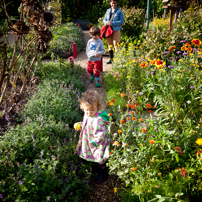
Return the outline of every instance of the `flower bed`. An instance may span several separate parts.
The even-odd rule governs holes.
[[[197,38],[190,41],[180,41],[181,47],[173,45],[163,50],[159,57],[146,57],[142,55],[143,50],[141,46],[131,43],[127,47],[123,44],[120,44],[119,51],[116,55],[113,65],[114,74],[107,74],[105,79],[107,91],[107,99],[109,99],[109,115],[111,116],[110,129],[111,136],[113,137],[111,154],[109,160],[110,172],[119,176],[126,184],[128,188],[124,190],[130,195],[138,195],[141,201],[169,200],[184,201],[188,198],[194,200],[200,199],[201,193],[201,182],[198,180],[201,176],[201,106],[202,77],[201,64],[201,41]],[[108,88],[112,83],[117,87],[113,90]]]

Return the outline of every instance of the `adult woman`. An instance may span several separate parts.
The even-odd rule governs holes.
[[[110,59],[108,63],[107,61],[107,64],[111,64],[113,59],[113,45],[116,51],[117,49],[117,43],[119,43],[120,39],[120,33],[121,25],[123,24],[124,20],[124,18],[123,13],[121,9],[117,8],[117,4],[118,0],[110,0],[110,4],[111,8],[107,9],[104,19],[104,24],[111,25],[113,29],[113,33],[111,36],[107,37],[107,41],[109,48],[109,53]],[[111,18],[112,16],[112,20]]]

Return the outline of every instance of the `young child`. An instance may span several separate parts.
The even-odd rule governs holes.
[[[96,91],[92,90],[87,90],[82,96],[79,101],[81,109],[84,111],[84,115],[83,122],[79,122],[74,124],[75,130],[81,130],[79,139],[75,154],[77,154],[82,158],[88,161],[92,162],[96,162],[98,167],[98,176],[95,182],[100,183],[105,180],[107,176],[106,165],[106,161],[109,156],[110,142],[110,137],[107,129],[107,125],[109,121],[108,113],[103,109],[104,105],[103,106],[103,101],[100,96]]]
[[[93,38],[88,41],[86,49],[86,53],[88,58],[88,63],[87,70],[91,76],[90,80],[91,84],[94,80],[94,77],[96,82],[96,87],[100,87],[99,78],[101,70],[101,55],[103,55],[105,51],[103,42],[102,41],[99,37],[100,35],[100,30],[99,28],[94,26],[94,27],[91,28],[89,34],[89,35]]]

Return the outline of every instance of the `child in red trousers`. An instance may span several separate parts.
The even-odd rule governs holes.
[[[101,61],[101,57],[104,53],[105,52],[104,45],[101,39],[99,38],[100,34],[100,30],[99,28],[94,26],[94,27],[91,28],[89,34],[92,38],[88,41],[86,49],[86,53],[88,58],[88,63],[87,70],[90,75],[91,75],[90,82],[92,83],[94,80],[95,78],[96,87],[100,87],[99,78],[102,66]]]

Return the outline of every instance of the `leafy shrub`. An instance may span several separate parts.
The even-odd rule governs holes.
[[[53,38],[50,43],[51,46],[48,52],[45,56],[46,57],[50,57],[52,52],[60,57],[65,58],[71,55],[72,55],[72,44],[75,43],[76,43],[77,47],[77,51],[81,51],[83,50],[85,45],[84,43],[82,30],[79,28],[73,23],[68,23],[52,28]]]
[[[68,126],[61,122],[46,121],[41,117],[39,117],[36,122],[31,123],[16,127],[15,129],[11,129],[1,138],[0,143],[1,175],[0,179],[1,193],[6,201],[51,201],[55,200],[60,201],[72,201],[81,200],[82,196],[88,188],[87,182],[88,176],[88,172],[86,172],[87,167],[86,167],[79,158],[73,154],[77,140],[77,138],[72,136],[72,133]]]
[[[201,175],[198,169],[201,165],[199,149],[200,149],[200,143],[196,146],[195,142],[198,137],[198,133],[201,133],[201,127],[193,127],[188,120],[181,129],[181,131],[169,128],[164,122],[163,118],[154,119],[151,105],[138,98],[142,96],[137,94],[136,102],[128,102],[126,111],[119,105],[128,97],[124,97],[119,102],[115,101],[113,105],[110,105],[109,112],[111,115],[109,130],[112,138],[113,138],[110,155],[108,162],[110,173],[118,175],[126,184],[128,192],[134,195],[138,195],[141,200],[145,202],[150,200],[161,199],[167,201],[171,199],[179,200],[193,197],[192,190],[197,188],[197,181]],[[201,193],[198,188],[198,200]]]

